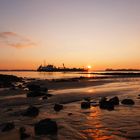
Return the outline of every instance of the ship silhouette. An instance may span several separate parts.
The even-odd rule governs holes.
[[[53,65],[47,64],[49,65],[43,65],[45,66],[40,65],[37,70],[38,71],[42,72],[40,71],[47,72],[74,72],[87,71],[87,69],[81,68],[69,68],[65,67],[64,63],[63,66],[64,67],[57,67]]]

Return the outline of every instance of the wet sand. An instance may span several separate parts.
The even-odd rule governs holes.
[[[71,81],[61,81],[37,80],[32,81],[48,88],[49,89],[48,93],[55,95],[46,100],[42,100],[40,97],[34,98],[27,98],[26,96],[27,90],[19,89],[12,90],[10,89],[0,90],[0,124],[4,122],[11,121],[15,122],[16,128],[8,132],[0,132],[1,139],[19,139],[19,134],[18,129],[22,126],[26,127],[27,131],[32,136],[28,139],[53,140],[103,140],[129,140],[133,139],[138,140],[140,139],[140,100],[138,95],[140,94],[140,78],[112,78],[108,79],[90,79]],[[33,127],[35,122],[45,118],[52,118],[57,122],[58,126],[58,134],[53,136],[49,135],[45,136],[35,136]],[[105,96],[109,98],[116,96],[118,96],[120,100],[127,98],[131,98],[135,101],[135,105],[131,106],[127,105],[121,105],[115,106],[115,110],[111,111],[105,110],[100,109],[98,105],[99,99]],[[21,116],[19,113],[30,105],[34,105],[40,108],[40,114],[36,117],[31,118],[29,117]],[[93,102],[91,109],[81,109],[81,103],[85,97],[90,97]],[[53,109],[54,103],[60,103],[64,105],[64,109],[59,112],[55,112]]]

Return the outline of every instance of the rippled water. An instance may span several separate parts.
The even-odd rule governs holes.
[[[32,78],[47,79],[53,79],[66,78],[70,78],[84,76],[89,77],[91,76],[90,73],[85,75],[85,74],[80,73],[82,74],[80,74],[76,72],[43,72],[29,71],[31,72],[27,71],[0,71],[0,74],[6,74],[15,75],[21,77]]]

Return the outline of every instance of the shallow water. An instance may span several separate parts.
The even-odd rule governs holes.
[[[78,77],[82,76],[89,77],[91,76],[90,72],[89,74],[81,74],[83,73],[79,74],[78,72],[44,72],[30,71],[31,72],[27,71],[0,71],[0,74],[17,75],[15,76],[22,77],[30,78],[45,79],[54,79],[69,78]]]
[[[3,122],[9,120],[13,120],[15,123],[17,128],[20,126],[25,126],[32,136],[31,139],[46,140],[129,140],[133,139],[138,140],[140,139],[140,99],[138,99],[138,94],[140,94],[140,78],[131,78],[127,79],[123,78],[121,79],[116,79],[116,82],[83,88],[81,88],[54,90],[49,92],[56,95],[47,100],[42,102],[35,101],[40,108],[40,113],[38,117],[34,118],[23,117],[18,115],[14,112],[18,112],[27,107],[28,104],[22,104],[18,106],[15,106],[16,100],[14,100],[14,106],[6,106],[0,109],[1,116],[0,117],[0,121]],[[128,106],[120,104],[119,106],[116,106],[114,111],[102,110],[97,106],[93,106],[89,109],[83,110],[79,107],[81,102],[84,97],[91,97],[98,105],[99,97],[104,96],[111,97],[117,95],[120,99],[120,101],[125,98],[132,98],[135,102],[135,106]],[[54,119],[58,124],[58,128],[59,128],[57,136],[42,136],[38,137],[34,135],[33,126],[34,123],[39,120],[48,117]],[[53,104],[57,102],[64,103],[64,109],[57,113],[53,110]],[[68,113],[72,113],[72,115],[68,115]],[[8,111],[7,109],[13,109]]]

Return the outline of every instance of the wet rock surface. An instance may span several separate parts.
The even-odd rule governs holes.
[[[9,131],[15,128],[15,124],[12,122],[6,122],[8,123],[4,123],[2,124],[2,128],[1,131],[4,132]]]
[[[28,93],[27,92],[27,97],[36,97],[45,96],[46,94],[46,93],[39,91],[32,91]]]
[[[54,110],[57,112],[58,112],[63,109],[63,105],[59,104],[55,104],[54,106]]]
[[[115,106],[113,102],[111,101],[107,101],[107,99],[108,98],[104,97],[99,101],[99,106],[101,109],[114,110],[114,106]]]
[[[0,88],[12,87],[13,85],[13,83],[18,82],[22,82],[22,78],[12,75],[8,75],[0,74]]]
[[[91,107],[91,106],[90,102],[86,101],[87,102],[81,102],[81,108],[83,109],[87,109]]]
[[[36,136],[37,135],[43,135],[52,134],[56,134],[58,130],[58,127],[56,122],[48,118],[46,119],[44,119],[35,124],[34,128]]]
[[[134,105],[136,103],[131,99],[123,99],[121,102],[122,104],[127,105]]]
[[[109,98],[109,102],[115,105],[119,105],[119,98],[116,96],[114,97],[110,99]]]
[[[22,114],[23,116],[34,117],[38,116],[39,112],[39,109],[38,108],[34,106],[31,106],[27,108]]]

